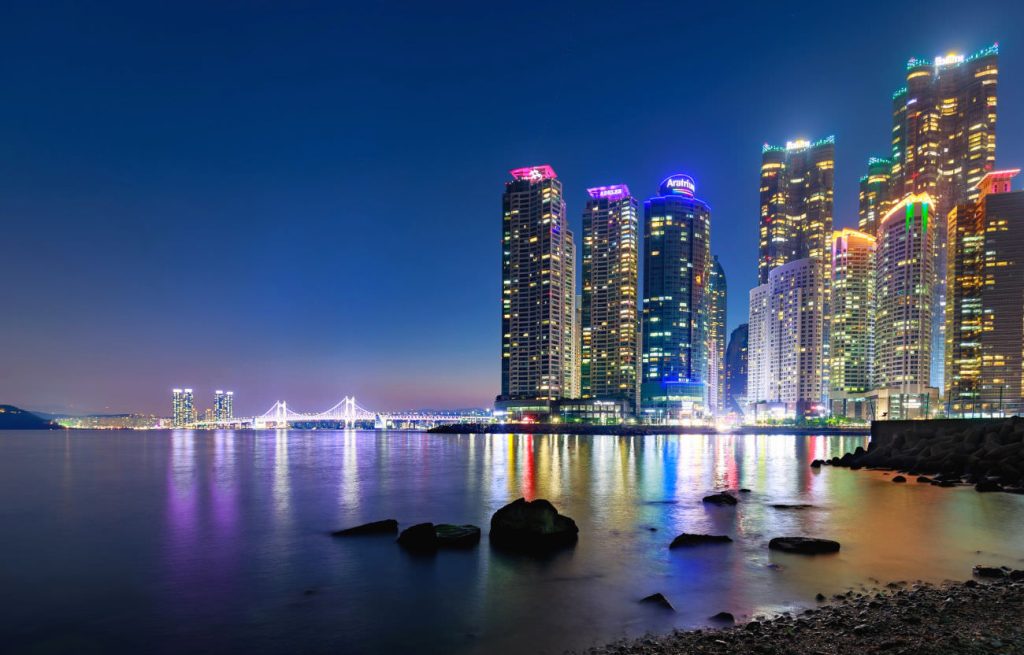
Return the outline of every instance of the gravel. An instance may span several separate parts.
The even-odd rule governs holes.
[[[666,635],[619,642],[585,651],[588,655],[683,654],[852,654],[856,653],[929,654],[1024,653],[1024,582],[1003,578],[984,582],[974,580],[939,585],[921,584],[906,587],[901,583],[891,583],[883,589],[866,593],[849,592],[840,599],[793,616],[783,616],[741,623],[729,628],[676,631]]]

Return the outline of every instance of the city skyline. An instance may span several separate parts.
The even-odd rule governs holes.
[[[358,171],[310,145],[312,136],[290,124],[268,141],[264,116],[242,113],[250,124],[215,141],[237,154],[209,161],[227,174],[207,181],[184,171],[209,152],[185,153],[156,138],[161,113],[145,103],[123,129],[115,129],[116,111],[82,135],[68,132],[77,122],[111,109],[110,101],[86,103],[75,120],[45,113],[32,118],[18,106],[5,109],[13,158],[7,162],[13,238],[38,247],[6,258],[17,284],[6,304],[13,318],[4,329],[2,400],[37,410],[165,412],[169,381],[186,380],[199,390],[230,384],[251,412],[287,396],[317,408],[342,393],[366,397],[377,407],[487,406],[498,392],[495,358],[495,187],[515,165],[547,162],[564,181],[569,229],[579,236],[587,187],[627,183],[639,199],[655,195],[657,181],[680,170],[693,174],[712,209],[712,254],[720,256],[730,287],[727,332],[747,320],[746,293],[756,283],[757,157],[761,143],[836,134],[835,228],[857,227],[857,183],[868,157],[887,153],[887,95],[900,84],[905,60],[955,50],[968,54],[987,42],[1001,41],[1000,130],[997,169],[1024,162],[1019,120],[1024,74],[1021,49],[1004,30],[1005,12],[996,21],[970,16],[953,27],[935,23],[881,52],[824,42],[808,28],[806,47],[834,60],[836,79],[827,79],[812,65],[792,60],[783,63],[794,76],[810,72],[808,83],[772,99],[777,105],[738,124],[735,113],[718,116],[717,104],[739,96],[712,81],[715,56],[739,61],[742,53],[707,43],[706,56],[686,58],[695,84],[704,79],[707,98],[682,111],[686,129],[667,137],[671,111],[647,109],[628,123],[627,153],[598,154],[607,144],[597,131],[573,136],[567,108],[537,121],[519,117],[502,134],[459,111],[442,120],[442,132],[467,119],[474,135],[492,129],[479,166],[472,150],[443,153],[437,142],[427,158],[443,167],[459,161],[450,180],[433,180],[436,187],[464,192],[440,233],[457,234],[454,251],[427,231],[438,210],[392,220],[357,193],[394,175],[410,179],[424,155],[401,161],[404,145]],[[131,66],[104,73],[99,65],[115,54],[113,48],[92,54],[81,63],[88,80],[110,83],[142,74]],[[27,63],[14,84],[28,103],[46,99],[29,74],[45,77],[56,56]],[[629,58],[635,89],[647,82],[657,51]],[[67,154],[43,179],[65,192],[46,200],[27,177]],[[141,53],[150,74],[174,80],[179,74],[156,51]],[[298,80],[294,103],[304,102],[331,74],[315,68],[312,77]],[[129,12],[122,21],[159,34],[154,16]],[[316,52],[302,48],[277,70],[303,69]],[[391,234],[387,250],[373,251],[368,222]],[[572,52],[557,52],[553,60],[576,72],[585,64]],[[238,64],[226,55],[222,70],[197,78],[200,90]],[[48,149],[30,152],[26,141],[55,126],[57,135],[40,140]],[[751,72],[740,76],[748,94],[769,84]],[[56,341],[69,324],[72,315],[80,337],[73,344]],[[427,294],[419,269],[435,274],[439,291]],[[412,333],[405,316],[430,315],[431,321]],[[805,27],[849,14],[826,16],[796,16]],[[596,109],[584,118],[594,129],[611,118]],[[337,241],[326,250],[311,237],[325,230]],[[250,18],[248,38],[255,38],[268,16]],[[266,156],[283,154],[286,143],[301,152],[273,164]],[[476,79],[479,98],[493,97],[479,69]],[[580,27],[565,15],[551,18],[572,34]],[[568,96],[590,91],[569,74]],[[201,105],[182,99],[195,128]],[[164,184],[183,182],[187,198],[170,193]],[[68,76],[55,76],[55,88],[76,90]],[[112,135],[111,152],[97,152],[97,139]],[[704,18],[724,27],[725,15],[707,9]],[[265,148],[252,164],[243,166],[238,156]],[[380,271],[382,253],[391,252],[393,272]],[[282,165],[286,175],[254,193]],[[472,19],[488,25],[495,18],[484,12]],[[199,136],[209,137],[212,125],[200,122]],[[143,102],[145,85],[126,100]],[[253,89],[240,89],[239,98],[251,99]],[[419,83],[400,76],[399,88]],[[61,26],[35,24],[35,33]],[[350,143],[336,131],[333,145]]]

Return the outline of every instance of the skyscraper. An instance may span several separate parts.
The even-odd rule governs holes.
[[[912,58],[907,65],[907,84],[893,95],[893,121],[891,198],[896,202],[908,194],[927,194],[932,201],[931,212],[936,235],[934,255],[937,274],[933,302],[939,310],[933,314],[930,377],[932,386],[941,387],[943,382],[945,324],[942,309],[945,303],[947,215],[955,205],[978,198],[978,183],[995,164],[996,90],[998,71],[998,44],[967,56],[953,53],[930,60]]]
[[[726,414],[725,359],[727,316],[727,286],[725,272],[716,254],[712,259],[708,288],[709,300],[709,342],[708,405],[713,413],[720,416]]]
[[[832,249],[830,382],[833,392],[863,393],[873,389],[875,278],[875,254],[876,240],[873,236],[849,229],[834,232]]]
[[[825,300],[820,266],[816,259],[804,258],[791,261],[770,271],[767,283],[757,287],[750,292],[750,310],[748,364],[749,370],[748,403],[767,405],[774,415],[800,418],[824,414],[827,395],[827,366],[824,330]],[[760,416],[760,409],[755,408],[755,413]]]
[[[181,427],[193,422],[195,418],[193,399],[193,390],[176,388],[172,392],[172,425],[175,427]]]
[[[787,142],[786,147],[766,145],[762,148],[760,196],[760,239],[758,268],[759,284],[765,284],[772,268],[797,259],[810,258],[818,262],[823,281],[827,270],[833,221],[834,136],[813,143],[803,140]]]
[[[935,277],[933,252],[936,228],[934,224],[934,201],[926,194],[908,196],[891,208],[880,222],[876,248],[876,277],[875,354],[877,387],[888,390],[888,409],[878,414],[878,418],[906,418],[926,412],[927,408],[921,405],[930,403],[929,386],[933,300]]]
[[[748,324],[743,324],[732,331],[725,356],[726,382],[726,413],[733,413],[742,416],[747,394],[748,372]]]
[[[892,160],[872,156],[868,161],[868,174],[860,178],[858,224],[860,232],[867,234],[874,237],[876,233],[879,219],[887,212],[890,202],[890,182],[892,175]]]
[[[501,400],[554,400],[571,395],[579,382],[578,362],[573,355],[577,352],[576,339],[575,246],[568,224],[561,182],[550,165],[513,169],[503,195],[502,246],[502,363]]]
[[[644,202],[644,269],[642,323],[643,337],[641,404],[647,418],[662,420],[704,416],[709,411],[705,404],[707,395],[709,308],[707,293],[711,271],[710,236],[710,207],[695,196],[695,183],[690,176],[679,174],[666,178],[660,186],[659,195]]]
[[[956,205],[948,217],[949,253],[947,279],[946,334],[946,375],[947,400],[950,415],[970,417],[1019,414],[1024,412],[1024,360],[1021,353],[1024,340],[1024,191],[1011,192],[1011,181],[1020,169],[990,172],[978,183],[978,200]]]
[[[228,420],[233,418],[233,391],[216,390],[214,401],[214,419],[219,421],[224,420]]]
[[[639,243],[638,226],[639,206],[626,185],[614,185],[588,189],[589,198],[583,212],[582,388],[582,398],[625,399],[635,413],[639,408],[640,327],[638,305],[638,253]]]

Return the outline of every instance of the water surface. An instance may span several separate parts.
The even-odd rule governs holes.
[[[702,624],[722,610],[741,616],[813,606],[815,593],[831,594],[879,581],[965,579],[974,563],[1017,564],[1024,558],[1024,497],[891,482],[883,473],[807,467],[810,460],[840,455],[866,442],[862,437],[686,435],[648,437],[487,435],[433,435],[403,432],[170,432],[0,432],[0,629],[7,650],[36,653],[200,652],[307,653],[557,653],[629,636]],[[493,552],[485,539],[477,550],[416,557],[399,550],[390,537],[331,538],[328,531],[372,520],[395,517],[404,526],[424,521],[487,525],[493,511],[520,496],[549,499],[581,527],[578,546],[542,560]],[[782,535],[822,536],[843,542],[839,555],[812,558],[770,553],[766,541]],[[667,544],[680,531],[729,534],[736,543],[669,552]],[[699,500],[711,490],[749,488],[738,507],[706,507]],[[639,597],[662,591],[678,609],[674,614],[637,603]],[[805,509],[773,509],[779,503],[813,505]]]

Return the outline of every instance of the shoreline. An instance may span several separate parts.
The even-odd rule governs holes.
[[[849,591],[815,608],[769,617],[760,617],[728,627],[678,630],[665,634],[623,640],[581,651],[587,655],[663,655],[688,653],[781,655],[786,654],[842,655],[855,653],[1024,653],[1024,582],[1003,577],[989,581],[971,580],[938,584],[916,583],[891,583],[883,588],[866,592]]]
[[[868,436],[872,433],[870,426],[824,427],[794,426],[739,426],[721,431],[709,426],[603,425],[563,423],[501,424],[471,423],[462,424],[447,424],[432,428],[426,431],[435,434],[555,434],[633,436],[698,434],[703,435],[711,433],[720,434],[812,435]]]

